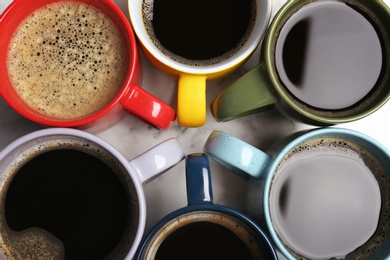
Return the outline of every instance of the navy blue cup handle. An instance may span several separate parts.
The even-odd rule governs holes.
[[[213,198],[211,178],[210,171],[209,160],[207,155],[202,153],[195,153],[187,156],[186,159],[186,179],[187,195],[188,205],[207,204],[207,203],[212,204],[213,202]]]

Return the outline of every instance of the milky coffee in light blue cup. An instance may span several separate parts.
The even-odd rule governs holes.
[[[239,139],[222,132],[213,132],[206,142],[204,151],[217,161],[235,173],[252,180],[248,186],[248,215],[258,215],[259,219],[255,219],[266,226],[267,231],[277,248],[289,259],[329,259],[333,258],[360,259],[384,259],[390,257],[390,224],[388,220],[390,216],[390,152],[378,142],[363,134],[350,130],[338,128],[324,128],[301,132],[291,135],[274,146],[266,153],[250,145]]]

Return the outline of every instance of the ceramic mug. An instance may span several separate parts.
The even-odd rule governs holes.
[[[2,35],[0,53],[0,76],[1,80],[0,95],[20,114],[31,120],[44,125],[59,127],[78,127],[84,129],[105,129],[122,119],[126,111],[156,127],[163,129],[169,129],[175,119],[175,112],[170,106],[139,87],[141,80],[141,67],[134,33],[125,15],[111,0],[95,1],[88,0],[80,1],[65,1],[57,0],[33,1],[16,0],[12,2],[0,17],[0,34]],[[41,13],[31,18],[32,13],[37,14]],[[25,23],[30,19],[30,26]],[[29,26],[27,30],[22,29]]]
[[[204,148],[206,153],[233,172],[253,180],[248,183],[248,215],[264,225],[277,248],[289,259],[387,259],[390,255],[390,225],[388,221],[390,214],[390,152],[378,142],[363,134],[348,129],[330,128],[322,128],[294,134],[274,146],[266,153],[241,140],[222,132],[213,132],[209,137]]]
[[[153,1],[137,0],[128,2],[131,23],[145,53],[155,66],[167,73],[178,77],[178,121],[182,126],[191,127],[198,127],[204,124],[206,119],[206,80],[217,78],[231,72],[247,60],[250,55],[254,52],[263,36],[270,18],[271,8],[271,1],[248,0],[242,1],[233,0],[227,1],[185,1]]]
[[[340,1],[328,0],[288,0],[275,15],[262,44],[260,64],[235,82],[216,97],[211,106],[212,112],[217,121],[225,121],[270,109],[275,106],[289,118],[315,125],[331,125],[358,120],[373,113],[386,103],[390,95],[389,69],[390,65],[390,8],[382,1],[344,0]]]
[[[271,244],[261,229],[250,219],[241,213],[231,208],[213,203],[213,197],[209,163],[208,156],[204,154],[191,154],[186,157],[186,175],[187,195],[188,205],[167,215],[156,224],[142,242],[140,246],[135,259],[257,259],[277,259],[277,256]]]
[[[168,139],[133,159],[127,160],[116,149],[96,136],[79,130],[67,128],[49,128],[28,134],[14,141],[0,152],[0,202],[2,210],[0,214],[0,258],[25,259],[56,259],[60,258],[81,259],[101,259],[108,257],[119,259],[132,259],[143,235],[146,219],[146,205],[143,185],[178,163],[185,158],[177,139]]]

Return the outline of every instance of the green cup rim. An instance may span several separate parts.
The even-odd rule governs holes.
[[[388,70],[390,66],[390,27],[383,26],[383,28],[387,28],[387,41],[382,39],[382,45],[385,50],[386,55],[382,71],[381,81],[385,89],[379,92],[388,92],[384,95],[382,93],[375,99],[376,103],[365,108],[364,111],[359,111],[355,114],[350,115],[333,117],[331,116],[323,116],[307,110],[297,103],[292,100],[289,93],[283,88],[283,84],[279,78],[278,73],[274,64],[274,56],[276,43],[281,29],[285,23],[295,11],[303,6],[316,2],[320,0],[288,0],[279,10],[274,17],[265,36],[260,58],[262,64],[265,64],[264,68],[275,90],[282,100],[288,104],[293,109],[304,117],[329,125],[351,122],[361,119],[373,113],[381,108],[390,98],[390,82]],[[390,24],[390,8],[381,0],[373,0],[367,1],[357,0],[359,1],[342,0],[342,2],[352,3],[357,2],[370,8],[375,8],[375,10],[381,10],[388,19],[388,23],[382,22],[385,24]]]

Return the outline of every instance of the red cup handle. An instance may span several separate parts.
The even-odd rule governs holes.
[[[176,114],[173,108],[164,102],[138,86],[134,84],[130,86],[128,94],[125,99],[121,102],[124,107],[128,110],[128,112],[142,120],[156,127],[164,130],[168,130],[171,126],[176,118]]]

